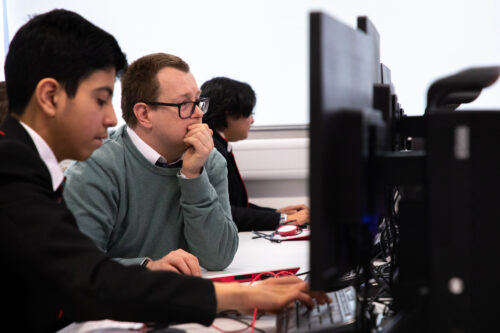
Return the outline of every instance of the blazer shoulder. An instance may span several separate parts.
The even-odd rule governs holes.
[[[50,174],[46,166],[39,156],[38,152],[21,141],[13,139],[3,138],[5,139],[0,139],[0,155],[2,158],[2,163],[0,163],[0,178],[8,178],[10,182],[27,180],[36,182],[43,186],[50,186],[51,182]]]
[[[42,162],[38,153],[38,152],[21,141],[15,139],[11,139],[7,137],[2,137],[0,140],[0,156],[2,156],[2,164],[16,164],[25,165],[36,164]]]

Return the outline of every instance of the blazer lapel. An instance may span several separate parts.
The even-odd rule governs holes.
[[[20,142],[29,148],[33,150],[34,157],[33,162],[36,167],[40,172],[40,177],[41,181],[44,185],[42,186],[46,187],[52,191],[52,182],[51,178],[50,173],[46,165],[40,157],[37,149],[34,142],[31,137],[25,129],[20,123],[20,122],[11,116],[7,115],[0,127],[0,131],[2,131],[4,135],[0,135],[0,139],[13,140]]]

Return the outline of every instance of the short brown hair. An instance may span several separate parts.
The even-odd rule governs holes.
[[[172,67],[180,70],[184,72],[189,72],[189,65],[179,57],[173,55],[162,53],[155,53],[139,58],[130,65],[122,78],[122,94],[121,98],[122,116],[126,123],[131,127],[135,126],[137,122],[133,109],[136,103],[147,101],[155,101],[158,95],[159,85],[157,74],[160,70],[166,67]]]

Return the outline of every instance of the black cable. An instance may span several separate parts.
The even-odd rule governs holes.
[[[253,325],[251,322],[249,323],[242,318],[244,315],[235,310],[226,310],[218,313],[217,312],[216,318],[222,318],[234,320],[245,325],[249,328]],[[254,330],[263,333],[265,333],[265,331],[254,326]],[[246,320],[253,320],[250,318],[246,318]],[[231,331],[233,330],[229,330],[227,331]]]
[[[262,232],[256,231],[251,231],[257,236],[253,236],[252,239],[263,238],[268,240],[272,242],[280,243],[282,241],[279,239],[274,239],[273,237],[274,233],[270,234],[267,234]]]

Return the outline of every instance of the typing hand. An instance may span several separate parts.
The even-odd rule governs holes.
[[[182,174],[189,178],[194,178],[200,175],[203,166],[214,146],[212,135],[213,135],[213,131],[205,124],[193,124],[188,127],[188,131],[184,139],[185,144],[189,147],[183,156],[183,165],[181,170]]]
[[[168,270],[176,272],[181,274],[197,276],[201,276],[201,272],[199,263],[197,257],[181,249],[170,252],[159,260],[149,262],[146,267],[151,270]]]
[[[309,208],[308,208],[297,211],[296,213],[287,214],[287,220],[290,221],[290,224],[301,225],[305,224],[310,222],[310,213]]]
[[[216,291],[218,310],[235,309],[243,313],[251,313],[256,306],[261,311],[276,313],[288,306],[296,300],[300,301],[312,309],[314,305],[313,297],[320,304],[324,304],[332,301],[324,292],[317,292],[311,293],[309,290],[309,285],[301,279],[295,276],[286,276],[284,277],[267,279],[253,286],[240,285],[237,283],[214,283]]]
[[[292,205],[281,208],[276,210],[277,212],[285,214],[293,214],[299,212],[297,211],[305,210],[309,210],[309,207],[303,204],[299,204],[297,205]]]

